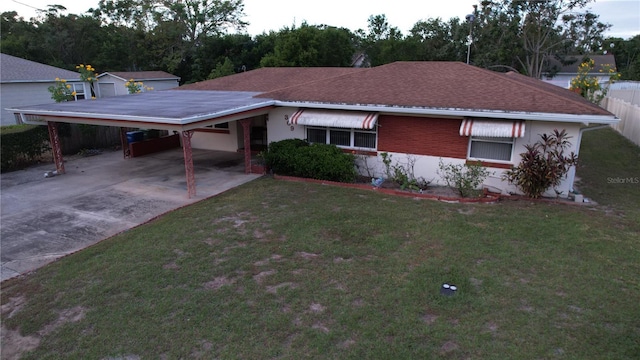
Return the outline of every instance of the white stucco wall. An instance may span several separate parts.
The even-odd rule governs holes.
[[[305,127],[300,125],[292,126],[288,125],[285,116],[288,118],[299,109],[290,107],[274,108],[269,114],[269,120],[267,124],[267,132],[268,142],[277,142],[285,139],[296,138],[305,139],[306,137]]]

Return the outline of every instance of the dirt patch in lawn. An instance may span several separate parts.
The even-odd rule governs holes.
[[[78,306],[73,308],[62,310],[58,312],[58,318],[51,323],[46,325],[34,335],[22,336],[19,328],[14,330],[7,329],[3,324],[0,328],[0,346],[2,350],[2,359],[8,360],[11,359],[19,359],[24,352],[30,351],[38,347],[43,337],[49,334],[66,323],[81,321],[85,317],[86,309],[82,307]],[[1,308],[4,315],[5,309],[12,316],[18,312],[25,302],[23,297],[9,299],[11,300]]]

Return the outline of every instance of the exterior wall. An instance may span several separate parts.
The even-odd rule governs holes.
[[[103,95],[102,91],[99,95],[101,97],[128,95],[128,90],[125,86],[125,84],[128,80],[124,80],[106,73],[104,76],[100,77],[97,83],[99,88],[110,87]],[[135,80],[138,81],[142,81],[146,87],[150,87],[154,90],[164,90],[178,87],[178,80]]]
[[[299,125],[291,126],[287,124],[287,119],[293,115],[298,109],[291,107],[284,107],[280,108],[276,108],[270,111],[269,116],[269,120],[267,123],[267,132],[268,142],[275,142],[287,139],[293,138],[306,139],[305,126]]]
[[[440,159],[447,163],[466,164],[470,138],[458,135],[462,119],[454,119],[383,115],[379,118],[377,155],[360,154],[356,153],[358,169],[361,174],[384,178],[385,168],[380,154],[385,152],[391,155],[392,163],[403,165],[413,163],[414,175],[418,178],[422,177],[433,185],[445,185],[438,173]],[[488,163],[487,168],[491,173],[482,186],[494,192],[509,194],[520,193],[516,187],[502,180],[503,174],[513,165],[517,165],[520,160],[519,154],[525,151],[525,145],[537,142],[543,133],[550,133],[555,129],[565,129],[569,135],[572,146],[567,152],[578,152],[580,132],[580,124],[533,121],[526,121],[525,137],[515,139],[511,161],[502,164]],[[271,111],[269,115],[268,130],[269,142],[292,138],[305,139],[305,126],[288,126],[284,116],[291,116],[298,108],[279,108]],[[575,175],[575,169],[572,169],[563,183],[556,189],[563,193],[559,196],[566,197],[571,189],[571,184]],[[555,197],[556,194],[552,188],[545,196]]]
[[[47,87],[55,85],[55,82],[33,82],[31,83],[3,83],[0,87],[0,105],[1,109],[0,114],[0,125],[15,125],[16,123],[14,114],[6,110],[6,108],[53,103],[56,102],[51,98],[51,94]],[[78,83],[69,81],[68,84]],[[85,85],[85,91],[89,90]]]
[[[445,119],[381,115],[378,120],[379,127],[378,132],[378,152],[385,152],[409,153],[419,155],[427,155],[439,157],[466,158],[468,142],[466,138],[458,136],[462,119]]]
[[[549,79],[543,76],[542,81],[564,88],[568,89],[570,86],[571,80],[577,76],[577,74],[556,74],[553,78]],[[593,74],[589,74],[589,76],[593,76],[598,78],[599,83],[604,84],[609,81],[610,76],[599,76],[595,73]]]
[[[231,122],[229,125],[229,133],[215,133],[211,132],[195,131],[192,140],[192,148],[198,149],[213,150],[236,152],[239,148],[238,137],[240,132],[238,128],[239,126],[238,122]]]

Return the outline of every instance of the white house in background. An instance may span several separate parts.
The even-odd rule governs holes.
[[[163,71],[139,71],[135,72],[107,72],[103,73],[98,76],[98,97],[108,97],[128,94],[128,90],[125,84],[132,79],[136,82],[143,82],[145,87],[153,88],[153,90],[164,90],[178,87],[180,78],[176,76]]]
[[[89,90],[88,86],[80,80],[79,73],[24,59],[5,54],[0,54],[0,125],[14,125],[18,123],[13,113],[5,110],[7,108],[27,105],[55,103],[47,87],[55,85],[55,78],[65,79],[76,93],[76,99],[83,99]]]
[[[595,61],[594,67],[588,75],[597,77],[600,83],[604,83],[608,82],[610,78],[610,74],[599,71],[604,68],[610,68],[617,69],[614,54],[607,54],[605,55],[575,55],[567,56],[563,58],[564,65],[559,59],[551,58],[549,66],[550,70],[542,75],[542,80],[548,83],[565,88],[569,89],[571,80],[577,76],[580,64],[590,59]]]

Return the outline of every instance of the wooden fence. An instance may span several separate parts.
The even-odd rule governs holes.
[[[621,119],[617,125],[613,125],[612,127],[640,147],[640,107],[620,99],[608,97],[603,100],[603,107]]]
[[[86,149],[101,149],[121,146],[120,133],[120,127],[115,127],[88,125],[64,124],[60,130],[62,150],[63,154],[74,154]]]

